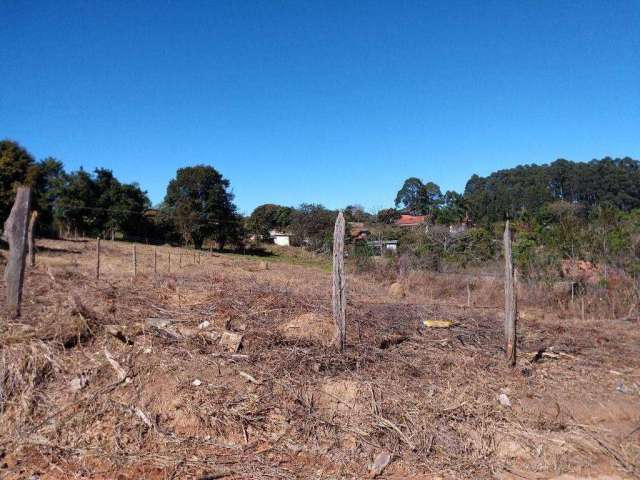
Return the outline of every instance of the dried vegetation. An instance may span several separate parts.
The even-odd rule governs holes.
[[[330,332],[330,277],[324,270],[273,262],[264,270],[256,260],[234,257],[185,255],[179,270],[177,250],[172,252],[172,273],[168,274],[167,248],[159,249],[158,275],[152,275],[152,248],[139,246],[139,277],[132,279],[128,246],[103,242],[103,279],[94,281],[94,252],[92,243],[44,241],[36,268],[29,271],[22,319],[2,325],[2,413],[0,419],[0,475],[5,479],[133,478],[366,478],[375,455],[388,451],[392,458],[380,478],[549,478],[567,474],[626,479],[640,474],[640,331],[637,317],[622,320],[558,318],[551,309],[526,307],[521,318],[518,366],[512,369],[505,366],[500,313],[498,306],[502,284],[494,280],[473,279],[472,309],[466,307],[468,280],[404,278],[405,298],[389,294],[389,285],[364,276],[349,277],[347,349],[342,355],[327,347],[322,335]],[[424,328],[424,319],[456,320],[451,329]],[[226,331],[242,339],[237,351],[219,344]],[[511,406],[500,404],[498,395],[505,394]]]

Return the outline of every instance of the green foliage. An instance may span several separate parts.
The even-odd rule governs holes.
[[[38,162],[37,179],[35,183],[35,190],[33,196],[33,208],[39,212],[37,227],[38,234],[42,234],[50,236],[55,235],[54,218],[54,203],[60,190],[65,177],[65,172],[62,162],[50,157]]]
[[[435,215],[444,200],[439,186],[432,182],[424,184],[421,180],[415,177],[411,177],[405,181],[402,187],[398,192],[395,201],[396,208],[402,206],[404,211],[413,215]]]
[[[265,204],[255,208],[251,215],[246,221],[246,228],[248,232],[254,234],[261,240],[269,239],[271,230],[285,231],[291,223],[294,208],[271,204]]]
[[[373,266],[373,259],[374,253],[373,249],[367,242],[363,241],[359,241],[354,244],[352,249],[355,268],[356,272],[362,272],[370,270]]]
[[[447,191],[444,195],[442,205],[437,212],[437,222],[443,224],[448,224],[461,223],[464,219],[466,215],[466,207],[464,197],[460,194],[454,191]]]
[[[216,170],[212,166],[200,165],[178,169],[175,179],[171,180],[168,186],[164,204],[169,216],[173,218],[178,232],[185,242],[192,242],[196,248],[201,248],[205,239],[211,237],[218,243],[218,247],[222,250],[227,242],[237,242],[241,236],[242,230],[240,219],[236,212],[236,208],[233,202],[233,194],[228,190],[230,183]]]
[[[500,221],[506,217],[517,218],[526,212],[536,215],[546,205],[559,200],[572,204],[580,204],[590,208],[598,204],[608,203],[625,212],[640,207],[640,162],[627,157],[620,159],[605,158],[585,163],[560,159],[548,165],[523,165],[510,169],[497,171],[486,177],[472,176],[466,186],[464,196],[470,211],[472,219],[476,222],[485,223]]]
[[[0,143],[0,218],[5,219],[9,215],[15,196],[16,186],[21,184],[26,185],[34,185],[37,177],[37,166],[32,156],[24,148],[14,141],[8,140],[2,140]]]
[[[332,247],[334,225],[337,213],[329,210],[323,206],[318,204],[303,204],[292,213],[290,228],[293,234],[293,243],[296,245],[303,245],[314,251],[329,253]]]
[[[361,205],[348,205],[344,210],[345,222],[368,222],[372,220],[372,215],[368,214]]]

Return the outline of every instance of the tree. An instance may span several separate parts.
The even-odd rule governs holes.
[[[257,236],[260,240],[269,239],[271,230],[284,230],[290,225],[293,209],[290,207],[286,207],[274,204],[265,204],[256,207],[246,222],[247,231]]]
[[[562,201],[572,204],[580,204],[590,209],[599,204],[607,202],[626,213],[640,206],[640,161],[627,157],[614,159],[607,157],[589,162],[574,162],[560,158],[549,165],[521,165],[511,169],[497,171],[486,177],[472,176],[466,186],[464,195],[473,221],[490,223],[503,220],[505,217],[518,218],[525,213],[536,215],[548,204],[558,201]]]
[[[96,186],[90,174],[82,169],[65,175],[61,182],[56,183],[54,188],[50,193],[54,199],[53,206],[54,222],[60,230],[64,230],[68,233],[75,231],[85,234],[96,234]]]
[[[37,165],[37,178],[33,195],[33,208],[39,212],[38,217],[38,222],[36,225],[36,229],[39,234],[51,235],[55,235],[54,214],[54,204],[56,200],[56,196],[65,180],[66,174],[62,163],[53,157],[48,157],[43,160],[39,161]]]
[[[144,214],[150,207],[150,202],[145,191],[142,191],[137,183],[129,184],[124,184],[117,180],[111,171],[106,169],[95,169],[96,208],[96,228],[102,234],[113,234],[118,231],[127,236],[140,236],[147,231],[147,220]]]
[[[395,202],[396,207],[403,206],[403,210],[413,215],[429,215],[434,216],[437,212],[442,203],[443,199],[441,191],[439,186],[433,182],[429,182],[425,184],[419,179],[415,177],[411,177],[405,181],[401,189],[398,191]]]
[[[397,210],[392,208],[384,209],[378,211],[376,215],[377,222],[387,224],[392,224],[400,218],[401,214]]]
[[[311,249],[317,251],[330,252],[332,243],[334,222],[337,212],[328,210],[324,206],[317,204],[303,204],[293,212],[290,229],[292,230],[294,243],[300,245],[305,245]]]
[[[348,205],[344,210],[344,217],[347,222],[367,222],[371,220],[371,215],[367,213],[361,205]]]
[[[211,237],[218,243],[218,247],[222,250],[227,242],[237,240],[241,231],[240,220],[236,212],[236,207],[233,202],[233,195],[229,190],[230,182],[211,166],[197,165],[197,166],[178,169],[175,177],[168,185],[164,203],[174,220],[177,230],[185,242],[192,242],[196,248],[201,248],[205,239]]]
[[[462,195],[454,191],[447,191],[443,197],[443,202],[442,206],[439,210],[437,215],[439,223],[449,224],[454,223],[460,223],[465,218],[466,210],[464,199]]]
[[[21,184],[32,186],[35,182],[37,177],[37,166],[33,158],[26,149],[25,149],[16,142],[9,140],[2,140],[0,143],[0,218],[2,223],[7,218],[12,207],[16,191],[16,187]]]
[[[395,204],[396,208],[402,205],[407,212],[414,214],[419,214],[420,206],[420,194],[423,184],[421,180],[415,177],[406,179],[402,187],[397,193]]]

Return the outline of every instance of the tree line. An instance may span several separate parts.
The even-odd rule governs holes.
[[[636,265],[640,251],[640,162],[627,157],[577,162],[561,159],[545,165],[524,165],[495,172],[485,177],[474,175],[467,182],[464,192],[442,191],[436,183],[413,177],[407,179],[397,192],[394,207],[372,213],[355,204],[343,209],[346,221],[380,226],[387,236],[400,239],[402,248],[421,258],[462,258],[465,263],[485,260],[496,254],[494,244],[503,221],[511,218],[516,231],[514,254],[523,272],[529,270],[526,264],[545,255],[549,265],[556,258],[605,258],[628,269],[630,262]],[[174,178],[169,182],[163,202],[153,208],[147,194],[138,184],[120,182],[109,169],[99,168],[91,173],[82,169],[67,172],[61,162],[51,157],[36,161],[28,151],[14,141],[0,141],[0,216],[7,218],[17,184],[33,186],[33,205],[39,212],[38,234],[49,236],[81,235],[187,244],[200,248],[207,242],[219,248],[268,240],[273,230],[290,233],[292,243],[317,251],[330,252],[333,227],[337,212],[318,204],[303,204],[296,207],[271,204],[260,205],[245,219],[238,213],[228,179],[211,166],[200,165],[178,169]],[[471,227],[464,235],[451,236],[448,229],[432,228],[427,236],[393,228],[393,224],[402,214],[423,215],[433,226],[465,223]]]
[[[30,153],[15,141],[3,140],[0,144],[0,217],[8,218],[17,185],[32,186],[33,208],[39,212],[37,231],[38,235],[67,237],[71,235],[94,236],[156,242],[176,242],[201,248],[205,240],[212,240],[220,249],[230,242],[239,242],[242,237],[242,219],[236,209],[228,180],[212,167],[202,165],[179,169],[169,184],[163,203],[153,209],[146,192],[136,183],[125,183],[118,180],[110,170],[101,167],[90,173],[81,168],[67,173],[61,161],[49,157],[37,162]]]

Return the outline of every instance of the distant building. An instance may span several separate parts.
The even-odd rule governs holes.
[[[398,240],[373,240],[367,242],[367,246],[368,244],[372,249],[375,255],[381,255],[385,252],[389,252],[396,253],[398,246]]]
[[[273,230],[269,232],[270,236],[273,241],[275,245],[284,246],[290,246],[290,239],[291,235],[287,233],[274,230]]]
[[[428,216],[424,215],[418,216],[402,214],[398,220],[396,220],[395,224],[396,226],[407,227],[419,226],[424,224],[427,222]]]

